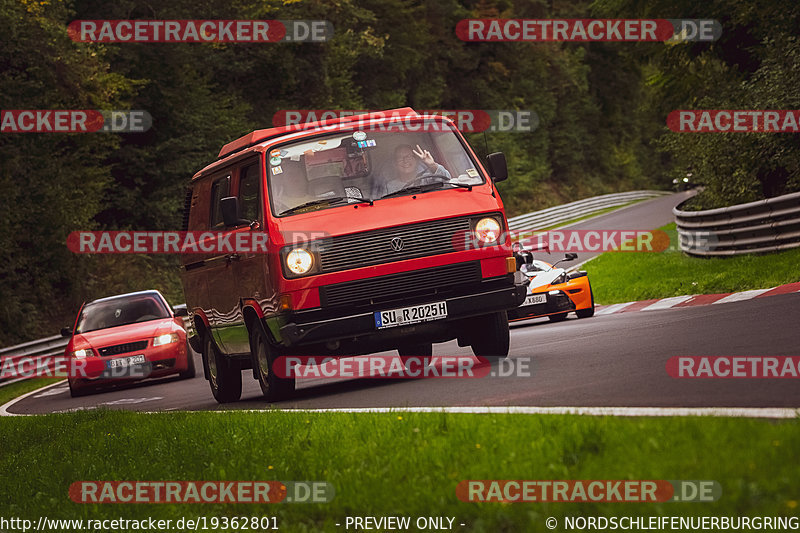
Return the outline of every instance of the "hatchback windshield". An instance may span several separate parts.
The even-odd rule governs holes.
[[[354,131],[321,136],[284,145],[270,151],[267,156],[271,206],[275,215],[288,215],[354,203],[410,194],[419,194],[443,189],[481,185],[483,181],[474,163],[455,134],[444,127],[445,131]]]
[[[77,332],[81,333],[135,323],[166,318],[170,316],[164,305],[155,297],[151,295],[134,296],[108,299],[87,304],[83,309],[78,321]]]

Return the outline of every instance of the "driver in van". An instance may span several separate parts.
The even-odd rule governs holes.
[[[374,199],[399,191],[420,177],[433,175],[442,176],[449,180],[452,176],[444,167],[436,162],[430,152],[422,148],[417,144],[416,149],[410,145],[404,144],[396,147],[394,151],[394,156],[392,167],[392,174],[377,183],[373,195]]]

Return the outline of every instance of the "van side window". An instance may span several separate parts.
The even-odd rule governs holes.
[[[252,221],[260,220],[261,213],[259,191],[259,165],[256,163],[243,168],[240,173],[239,186],[239,205],[242,218]]]
[[[225,176],[212,182],[211,195],[210,228],[213,229],[221,228],[224,226],[221,208],[221,199],[229,196],[230,186],[230,175]]]

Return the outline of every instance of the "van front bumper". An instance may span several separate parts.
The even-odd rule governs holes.
[[[429,325],[441,326],[462,319],[514,309],[524,301],[527,293],[528,278],[517,272],[502,277],[486,279],[464,290],[459,294],[441,298],[411,299],[388,306],[371,308],[367,311],[349,314],[322,309],[295,312],[288,316],[288,323],[280,327],[281,343],[288,347],[363,337],[379,338],[383,337],[390,338],[409,326],[400,326],[383,329],[377,329],[374,313],[399,308],[444,301],[447,305],[447,317],[429,322],[421,322],[410,325],[418,328]],[[458,336],[454,332],[452,338]]]

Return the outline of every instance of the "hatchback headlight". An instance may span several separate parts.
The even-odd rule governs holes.
[[[94,355],[93,354],[91,349],[80,349],[72,352],[71,355],[76,358],[81,359],[90,356]]]
[[[166,333],[153,338],[153,345],[154,347],[168,344],[175,343],[179,341],[179,336],[175,333]]]
[[[303,248],[295,248],[288,253],[285,260],[287,267],[293,274],[300,275],[304,274],[310,271],[314,263],[313,255]]]

